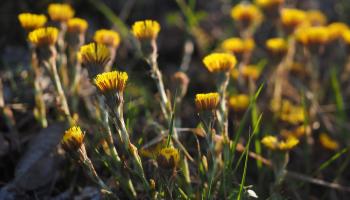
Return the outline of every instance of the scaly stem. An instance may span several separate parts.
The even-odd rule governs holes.
[[[87,173],[88,171],[90,176],[104,191],[105,192],[109,194],[113,194],[112,193],[111,189],[107,186],[99,176],[96,171],[90,159],[87,155],[85,146],[86,145],[82,144],[78,151],[80,159],[80,160],[85,168],[87,169]]]
[[[157,45],[155,40],[152,40],[150,44],[151,46],[152,51],[150,55],[145,55],[145,59],[151,67],[151,76],[155,81],[158,91],[160,95],[160,106],[164,117],[168,123],[169,124],[171,124],[172,109],[168,97],[167,97],[162,77],[162,73],[159,69],[157,59]],[[172,133],[173,133],[173,137],[177,143],[178,143],[180,148],[184,151],[187,156],[191,159],[191,158],[187,151],[183,146],[178,139],[178,135],[177,131],[174,127],[170,127],[168,128],[173,128]],[[182,170],[185,172],[189,172],[188,165],[186,157],[185,157],[183,161],[184,163],[182,166],[186,169]],[[190,177],[189,173],[184,173],[185,179],[187,183],[190,183]]]
[[[65,116],[71,124],[73,124],[73,120],[71,116],[71,115],[67,101],[66,97],[64,93],[63,89],[58,73],[56,65],[56,62],[53,56],[48,62],[44,62],[48,68],[49,71],[51,75],[57,91],[58,95],[60,99],[60,104],[61,102],[63,113],[64,111]]]
[[[224,72],[226,73],[219,74],[217,86],[220,97],[219,107],[217,116],[219,124],[219,134],[226,136],[228,136],[228,117],[226,97],[227,95],[226,93],[227,87],[229,83],[229,72]]]
[[[33,73],[34,90],[35,96],[35,104],[37,111],[38,116],[41,124],[43,128],[47,127],[48,124],[46,116],[46,108],[45,103],[43,99],[43,93],[42,89],[40,85],[40,79],[39,81],[40,75],[40,70],[38,65],[38,61],[35,53],[35,49],[32,47],[30,48],[31,52],[31,58],[32,60],[31,65]]]
[[[160,104],[162,112],[166,120],[168,121],[170,120],[169,107],[170,109],[169,102],[169,101],[165,91],[165,88],[163,83],[162,74],[159,69],[157,61],[157,54],[155,49],[155,53],[152,54],[151,58],[147,59],[146,59],[149,64],[151,67],[151,76],[154,80],[156,84],[158,91],[160,95]]]

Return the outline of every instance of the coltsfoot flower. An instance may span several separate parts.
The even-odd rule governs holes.
[[[28,40],[36,47],[35,49],[39,62],[47,61],[56,57],[57,53],[55,46],[56,43],[58,38],[58,29],[53,27],[46,27],[44,28],[40,28],[36,29],[28,34]]]
[[[287,33],[291,33],[294,32],[295,29],[306,20],[306,15],[304,11],[303,10],[288,8],[283,8],[281,12],[281,22],[282,24],[285,28]]]
[[[48,46],[53,45],[57,42],[58,33],[58,29],[53,27],[47,27],[45,28],[39,28],[29,33],[28,38],[31,43],[38,47],[44,46]]]
[[[94,82],[95,85],[101,93],[114,92],[123,92],[125,88],[127,80],[128,80],[128,74],[125,72],[113,71],[111,72],[107,72],[100,74],[99,74],[95,77]]]
[[[40,28],[44,26],[47,20],[46,16],[41,14],[40,15],[38,14],[26,13],[22,13],[18,15],[18,18],[22,27],[27,31],[32,31],[36,29]]]
[[[195,100],[195,104],[198,111],[208,111],[216,109],[216,108],[218,105],[220,98],[219,94],[217,93],[205,93],[201,94],[196,94]]]
[[[283,4],[285,0],[256,0],[255,3],[260,7],[264,9],[268,9],[272,7],[276,7],[281,5]]]
[[[236,37],[232,37],[234,38],[229,38],[223,41],[221,45],[221,48],[226,51],[234,54],[238,56],[242,54],[244,54],[249,53],[253,51],[255,47],[255,43],[253,39],[249,38],[248,39],[244,39]]]
[[[157,161],[158,165],[164,169],[175,169],[177,166],[180,160],[180,154],[178,150],[172,147],[168,147],[161,149],[157,157]]]
[[[103,44],[109,47],[115,48],[119,46],[120,41],[120,37],[118,33],[112,30],[102,29],[98,30],[97,30],[94,35],[94,40],[96,43]]]
[[[268,135],[270,136],[265,136],[261,141],[261,143],[271,150],[288,151],[294,148],[299,142],[299,141],[297,138],[293,137],[289,137],[284,140],[280,140],[275,136]]]
[[[281,109],[280,118],[281,120],[291,124],[296,124],[304,122],[305,118],[305,112],[302,106],[298,106],[294,105],[289,101],[287,100],[283,100]]]
[[[272,54],[277,55],[285,55],[288,49],[288,45],[285,39],[281,38],[271,38],[266,41],[266,46],[267,48]]]
[[[75,12],[73,8],[68,4],[53,3],[48,6],[48,13],[52,21],[65,22],[74,17]]]
[[[261,22],[262,20],[262,15],[259,9],[255,5],[246,3],[240,3],[232,8],[231,13],[231,17],[240,24],[243,29],[248,28],[252,26]]]
[[[85,33],[88,27],[88,24],[86,20],[79,18],[71,18],[73,19],[69,19],[67,23],[67,31],[70,33],[74,33],[81,34]]]
[[[341,38],[343,33],[349,29],[348,25],[344,23],[339,22],[336,22],[329,24],[327,28],[328,28],[329,35],[329,39],[332,40],[340,39]]]
[[[316,26],[318,27],[307,27],[298,29],[295,33],[295,34],[297,41],[306,46],[310,47],[314,47],[314,46],[318,47],[326,44],[330,39],[330,34],[329,30],[325,27],[321,26]]]
[[[102,72],[104,68],[110,60],[111,58],[109,49],[105,45],[101,44],[94,43],[90,43],[86,45],[83,45],[80,49],[79,56],[81,60],[83,66],[87,67],[89,74],[90,78],[96,76],[97,74]]]
[[[62,146],[63,148],[68,151],[74,151],[78,150],[83,143],[84,137],[84,135],[80,127],[78,126],[74,126],[65,131],[62,141],[61,140]]]
[[[241,72],[240,72],[243,78],[248,79],[256,80],[260,77],[261,71],[257,66],[253,65],[247,65],[241,68]]]
[[[285,138],[291,137],[292,136],[298,138],[300,138],[308,134],[310,134],[311,130],[310,131],[310,127],[306,127],[305,125],[301,125],[293,129],[283,129],[280,134]]]
[[[188,76],[184,73],[185,72],[179,71],[175,73],[174,73],[172,77],[172,81],[174,86],[175,86],[178,91],[178,95],[180,99],[184,97],[187,92],[188,87],[190,80]]]
[[[132,28],[132,32],[135,37],[139,40],[152,40],[156,39],[160,30],[160,26],[158,22],[153,20],[144,20],[142,21],[137,21],[133,24]]]
[[[255,0],[255,2],[259,8],[260,7],[263,11],[265,16],[269,17],[270,18],[275,18],[279,17],[280,13],[280,9],[282,6],[285,0]]]
[[[210,54],[203,59],[203,62],[206,68],[211,72],[227,72],[231,70],[236,64],[237,62],[236,57],[228,53],[213,53],[211,54]]]
[[[331,138],[325,133],[321,133],[319,137],[319,141],[322,146],[323,147],[329,150],[335,150],[339,149],[339,145],[338,142]]]
[[[241,112],[246,110],[248,108],[250,100],[248,95],[244,94],[240,94],[236,95],[232,95],[229,99],[229,107],[233,110],[237,112]]]

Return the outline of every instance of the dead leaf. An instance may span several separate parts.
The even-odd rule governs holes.
[[[15,171],[15,175],[14,184],[15,184],[25,190],[32,190],[44,185],[49,182],[53,174],[53,170],[55,165],[54,158],[52,155],[53,151],[60,142],[66,127],[65,123],[57,123],[50,126],[42,130],[37,136],[32,138],[26,152],[22,157],[16,167]]]

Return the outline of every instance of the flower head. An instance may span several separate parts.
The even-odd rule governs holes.
[[[108,49],[105,45],[101,44],[94,43],[90,43],[86,45],[84,45],[80,48],[80,52],[81,60],[83,65],[92,65],[98,67],[103,67],[107,64],[110,59],[110,53]]]
[[[309,23],[313,26],[322,26],[326,24],[327,24],[327,18],[321,11],[317,10],[310,10],[306,12],[306,16]]]
[[[330,36],[329,32],[327,28],[322,26],[318,26],[316,27],[311,27],[299,28],[295,33],[297,41],[306,46],[320,45],[324,45],[325,44],[329,41],[330,37]]]
[[[273,7],[277,7],[283,4],[285,0],[256,0],[255,3],[260,7],[264,9],[268,9]]]
[[[113,71],[111,72],[105,72],[101,74],[99,74],[95,77],[94,82],[95,86],[97,87],[99,91],[103,93],[110,92],[123,92],[125,88],[127,80],[128,80],[128,74],[125,72]]]
[[[241,68],[241,74],[244,78],[248,79],[257,80],[259,77],[261,73],[261,71],[257,66],[253,65],[248,65]]]
[[[178,150],[172,147],[168,147],[161,149],[157,157],[157,162],[159,166],[165,169],[175,169],[178,164],[180,160],[180,154]]]
[[[281,130],[281,133],[279,134],[285,138],[291,137],[292,136],[298,138],[300,138],[304,136],[305,135],[310,133],[310,127],[306,127],[305,125],[300,125],[293,129],[285,129]]]
[[[206,93],[202,94],[196,94],[195,101],[196,107],[198,111],[204,111],[217,109],[216,108],[219,102],[220,97],[218,93]]]
[[[325,133],[321,133],[319,137],[319,141],[322,146],[327,149],[331,150],[335,150],[339,149],[339,145],[338,142],[331,138]]]
[[[305,113],[303,107],[294,105],[289,101],[285,100],[283,100],[281,109],[280,118],[281,120],[287,122],[291,124],[296,124],[304,122],[306,115],[305,117]]]
[[[206,56],[203,60],[203,62],[206,68],[211,72],[219,72],[230,71],[236,64],[237,62],[236,57],[228,53],[213,53],[211,54]]]
[[[156,39],[160,30],[160,26],[158,22],[153,20],[144,20],[142,21],[137,21],[133,24],[132,28],[132,32],[135,37],[139,40],[152,40]]]
[[[88,27],[88,24],[86,20],[79,18],[71,18],[73,19],[69,19],[67,23],[67,31],[71,33],[76,33],[80,34],[85,33]]]
[[[342,36],[343,32],[347,31],[350,28],[344,23],[339,22],[335,22],[328,25],[329,39],[332,40],[340,39]]]
[[[243,26],[246,27],[253,25],[253,23],[258,23],[260,22],[262,18],[262,13],[261,15],[260,11],[255,5],[251,4],[244,3],[240,3],[232,8],[231,13],[231,17],[235,20],[241,23],[242,23]]]
[[[266,46],[269,51],[274,54],[285,54],[287,52],[288,46],[288,45],[285,39],[281,38],[271,38],[266,41]]]
[[[18,18],[22,27],[27,31],[31,31],[44,26],[47,20],[46,16],[41,14],[40,15],[36,14],[28,13],[22,13],[18,15]]]
[[[80,127],[78,126],[74,126],[65,131],[62,141],[62,145],[64,149],[69,150],[77,150],[83,143],[84,135]]]
[[[238,38],[233,37],[225,40],[222,42],[221,47],[226,51],[231,52],[235,54],[240,54],[252,52],[255,47],[255,43],[254,40],[250,38],[246,39]]]
[[[98,30],[97,30],[94,35],[94,41],[97,43],[103,44],[109,47],[113,47],[114,48],[118,47],[118,46],[120,42],[120,37],[118,33],[112,30],[102,29]]]
[[[245,94],[237,94],[239,95],[234,95],[229,98],[229,107],[234,110],[234,111],[239,112],[246,110],[248,108],[250,100],[249,101],[249,96]]]
[[[304,11],[298,9],[284,8],[281,12],[281,21],[282,25],[291,31],[295,31],[293,30],[298,26],[303,23],[306,18],[306,15]]]
[[[39,28],[29,33],[28,38],[30,42],[36,46],[40,47],[41,46],[50,46],[55,44],[57,40],[58,34],[58,29],[53,27],[48,27],[44,28]]]
[[[261,141],[261,143],[271,150],[288,151],[294,148],[299,142],[299,141],[297,138],[293,137],[289,137],[284,140],[281,140],[274,136],[268,135],[270,136],[265,136]]]
[[[53,3],[49,5],[48,9],[48,13],[52,21],[54,21],[65,22],[74,17],[74,10],[69,4],[65,4]]]

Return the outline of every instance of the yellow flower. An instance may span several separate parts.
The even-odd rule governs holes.
[[[29,33],[28,38],[30,42],[36,46],[38,46],[53,45],[56,43],[58,35],[58,29],[53,27],[48,27],[44,28],[39,28]]]
[[[239,95],[234,95],[229,98],[229,107],[235,111],[238,112],[246,110],[248,108],[250,100],[248,95],[244,94],[237,94]]]
[[[303,107],[293,105],[290,101],[286,100],[283,100],[281,109],[280,118],[281,120],[287,122],[291,124],[296,124],[304,122],[305,118],[305,113]]]
[[[125,88],[127,80],[128,80],[128,74],[125,72],[114,71],[110,72],[105,72],[96,76],[94,80],[94,83],[100,92],[104,93],[109,92],[115,92],[113,91],[123,92]]]
[[[217,72],[230,71],[236,64],[237,62],[236,57],[228,53],[213,53],[208,55],[203,59],[203,62],[206,68],[211,72]]]
[[[232,78],[235,80],[237,80],[240,74],[240,73],[239,69],[235,68],[233,69],[232,69],[230,73]]]
[[[350,45],[350,30],[347,30],[343,32],[342,37],[343,41],[348,45]]]
[[[255,3],[260,7],[264,9],[265,9],[273,7],[277,7],[283,4],[284,2],[284,0],[256,0]]]
[[[252,78],[250,79],[256,80],[258,79],[261,73],[261,71],[254,65],[248,65],[241,68],[241,74],[244,78],[248,79]]]
[[[246,39],[236,38],[238,37],[232,37],[234,38],[230,38],[223,41],[221,45],[222,49],[223,49],[226,51],[231,52],[235,54],[240,54],[252,52],[255,47],[255,43],[254,40],[250,38]]]
[[[329,41],[330,37],[330,36],[329,32],[327,28],[322,26],[319,26],[315,27],[307,27],[298,29],[295,33],[295,34],[297,41],[298,41],[304,45],[308,46],[315,45],[321,45],[325,44]]]
[[[261,143],[267,147],[268,148],[272,150],[276,150],[278,147],[278,141],[277,137],[273,136],[265,136],[261,141]]]
[[[65,4],[53,3],[49,5],[48,9],[48,13],[51,19],[52,20],[54,21],[65,22],[74,17],[74,10],[69,4]]]
[[[40,28],[44,26],[47,20],[46,16],[45,15],[41,15],[28,13],[22,13],[18,15],[18,18],[22,27],[27,31],[31,31],[35,29]]]
[[[306,15],[304,11],[298,9],[284,8],[281,12],[281,22],[284,26],[293,30],[299,25],[303,23],[306,18]]]
[[[165,169],[175,169],[178,164],[180,160],[180,154],[178,150],[172,147],[168,147],[161,149],[157,157],[157,162],[159,166]]]
[[[261,141],[261,143],[271,150],[288,151],[294,148],[299,142],[299,141],[297,138],[293,137],[289,137],[284,140],[279,140],[277,137],[269,135],[270,136],[265,136]]]
[[[240,3],[232,8],[231,13],[231,17],[235,20],[241,22],[245,25],[249,26],[253,24],[251,23],[259,23],[262,19],[262,15],[260,11],[255,5],[251,4],[244,3]]]
[[[291,137],[292,136],[298,138],[300,138],[305,135],[309,133],[310,133],[310,129],[309,127],[305,127],[305,125],[301,125],[291,130],[284,129],[281,131],[281,135],[285,138]]]
[[[217,106],[220,98],[218,93],[206,93],[204,94],[196,94],[195,101],[196,107],[198,111],[215,110]]]
[[[266,46],[268,50],[274,54],[283,54],[287,52],[288,46],[288,45],[285,39],[281,38],[271,38],[266,41]]]
[[[160,26],[158,22],[153,20],[145,20],[143,21],[138,21],[133,24],[132,28],[132,32],[135,37],[139,40],[151,40],[156,39],[160,30]]]
[[[322,26],[326,24],[327,24],[327,18],[321,11],[317,10],[310,10],[306,12],[306,15],[307,19],[312,26]]]
[[[82,64],[87,65],[92,65],[96,67],[103,67],[107,64],[110,59],[110,52],[106,46],[102,44],[90,43],[91,44],[83,45],[80,49],[80,53],[79,53],[81,58]]]
[[[344,23],[339,22],[335,22],[328,25],[329,36],[330,40],[340,39],[342,36],[343,32],[347,31],[350,28]]]
[[[299,142],[299,140],[297,138],[293,137],[289,137],[283,141],[280,141],[279,144],[279,150],[286,151],[293,149]]]
[[[67,23],[67,31],[73,33],[81,33],[79,34],[85,33],[88,27],[88,24],[86,20],[79,18],[71,18],[73,19],[69,19]]]
[[[321,133],[319,137],[320,144],[325,148],[331,150],[335,150],[339,149],[339,145],[338,142],[329,137],[326,133]]]
[[[62,145],[64,149],[69,150],[77,150],[83,143],[84,135],[80,127],[78,126],[74,126],[65,131],[62,141]]]
[[[119,45],[120,41],[120,37],[118,33],[112,30],[103,29],[99,29],[101,30],[96,31],[94,35],[94,41],[97,43],[103,44],[107,46],[115,48]]]

